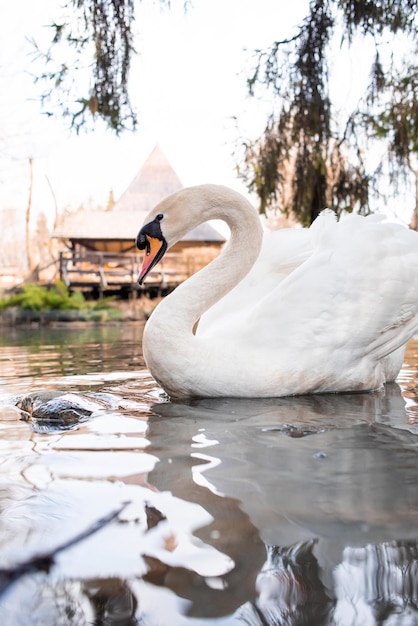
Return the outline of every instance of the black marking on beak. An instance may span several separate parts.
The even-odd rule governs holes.
[[[161,259],[164,255],[167,249],[167,243],[162,232],[160,223],[162,219],[162,215],[158,215],[155,219],[142,227],[137,236],[136,241],[136,245],[139,250],[145,250],[145,254],[141,270],[138,278],[138,282],[141,286],[145,278],[151,270]]]

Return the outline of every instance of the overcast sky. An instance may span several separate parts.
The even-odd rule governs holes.
[[[116,199],[121,195],[155,145],[158,142],[185,186],[206,182],[227,184],[245,193],[245,186],[236,177],[232,153],[239,134],[233,118],[238,116],[240,133],[254,137],[262,131],[270,103],[247,98],[246,81],[251,65],[251,52],[257,48],[264,48],[277,39],[290,36],[307,11],[308,0],[195,0],[185,15],[182,0],[172,0],[172,10],[161,10],[158,2],[143,0],[139,5],[135,27],[138,34],[135,43],[138,54],[133,63],[130,77],[132,101],[138,115],[137,133],[124,133],[119,139],[100,125],[94,133],[70,134],[60,119],[46,118],[35,98],[37,91],[31,76],[30,37],[45,42],[49,30],[46,25],[59,20],[61,3],[57,0],[22,0],[18,2],[4,2],[0,24],[0,169],[0,208],[11,207],[21,210],[26,208],[29,183],[29,157],[34,159],[34,208],[52,214],[53,198],[48,182],[56,196],[60,210],[82,204],[105,204],[111,189]],[[359,64],[352,61],[342,76],[341,98],[346,100],[359,81]]]

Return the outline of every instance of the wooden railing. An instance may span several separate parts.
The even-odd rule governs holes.
[[[137,253],[125,254],[117,253],[88,251],[81,253],[61,252],[59,259],[59,270],[60,278],[69,288],[74,287],[89,289],[97,289],[102,296],[105,291],[127,288],[136,289],[138,276],[144,254]],[[177,285],[190,275],[187,258],[180,254],[166,253],[163,259],[147,276],[146,285],[148,289],[155,288],[163,290]]]

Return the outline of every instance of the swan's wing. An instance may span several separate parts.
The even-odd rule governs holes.
[[[229,333],[229,326],[235,327],[236,318],[243,319],[253,308],[255,303],[260,302],[309,257],[312,252],[312,237],[308,229],[296,228],[276,231],[264,231],[263,244],[257,261],[247,276],[221,300],[204,314],[200,321],[198,329],[199,334],[218,336]]]
[[[383,358],[404,344],[418,328],[418,234],[400,225],[384,223],[377,217],[350,216],[336,224],[327,223],[325,228],[314,229],[315,249],[310,257],[253,307],[247,321],[247,331],[263,345],[295,355],[295,348],[316,353],[320,360],[336,352],[352,361],[368,354],[377,359]]]

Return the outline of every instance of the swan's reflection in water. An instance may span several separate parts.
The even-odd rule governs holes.
[[[219,592],[215,610],[217,615],[228,614],[234,601],[242,603],[234,618],[253,624],[418,624],[417,600],[418,440],[416,426],[408,423],[404,400],[397,385],[390,385],[380,393],[263,400],[200,400],[185,404],[168,403],[154,406],[155,417],[150,421],[150,441],[176,441],[177,457],[203,464],[203,473],[196,464],[189,474],[179,471],[171,454],[171,444],[158,450],[160,461],[150,475],[150,481],[159,489],[168,489],[182,498],[200,503],[214,518],[213,524],[199,531],[201,539],[230,556],[239,566],[224,577],[224,589]],[[192,600],[190,615],[210,615],[203,597],[192,596],[193,586],[187,584],[175,592]]]
[[[3,555],[21,532],[24,541],[57,544],[77,515],[93,520],[112,504],[126,498],[141,506],[148,500],[161,511],[160,519],[145,527],[141,511],[128,514],[124,520],[62,555],[51,575],[26,576],[13,585],[4,604],[0,595],[0,622],[7,625],[8,607],[15,607],[9,626],[41,624],[45,626],[97,624],[127,626],[233,625],[385,626],[418,624],[418,448],[417,425],[409,420],[399,386],[391,385],[380,393],[263,400],[203,400],[186,403],[155,403],[144,424],[144,396],[136,401],[129,386],[109,387],[97,391],[103,412],[75,432],[52,433],[50,439],[34,432],[29,446],[26,427],[9,426],[16,431],[16,464],[23,469],[11,485],[1,482],[0,547]],[[104,393],[120,394],[111,407],[113,417],[103,410]],[[30,531],[22,521],[25,515],[36,521]],[[192,525],[187,515],[201,511]]]

